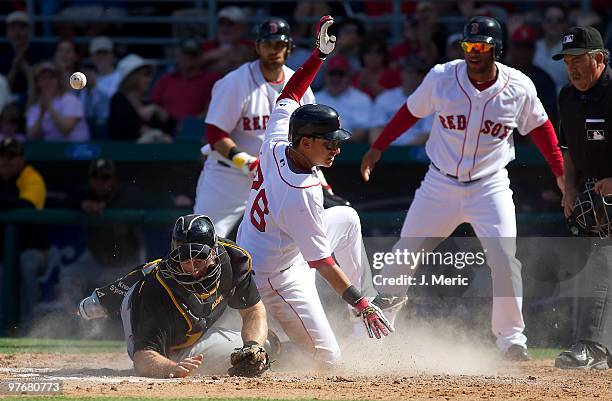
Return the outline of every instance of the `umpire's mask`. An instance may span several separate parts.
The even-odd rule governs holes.
[[[577,196],[572,214],[568,217],[567,222],[572,234],[578,236],[582,236],[606,238],[612,236],[612,194],[603,196],[594,190],[594,181],[589,181],[585,186],[585,190]]]
[[[216,246],[211,247],[207,245],[196,243],[185,243],[172,250],[167,259],[165,267],[159,270],[164,277],[172,279],[189,291],[197,295],[201,298],[206,298],[215,293],[219,285],[221,273],[221,264],[217,253]]]

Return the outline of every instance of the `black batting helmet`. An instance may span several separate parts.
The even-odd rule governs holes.
[[[572,214],[567,218],[567,223],[571,233],[576,236],[585,236],[590,237],[597,236],[601,238],[606,238],[612,236],[612,194],[603,196],[594,189],[594,180],[586,183],[584,192],[579,193],[576,199]]]
[[[208,216],[192,214],[179,217],[176,222],[173,230],[171,251],[163,267],[160,271],[164,277],[172,279],[191,292],[204,296],[208,296],[214,293],[219,285],[221,272],[221,265],[219,261],[219,255],[224,249],[216,243],[218,239],[212,222]],[[188,260],[192,266],[192,270],[197,270],[197,266],[203,264],[206,268],[205,273],[197,278],[190,272],[183,271],[182,263]],[[204,262],[194,262],[196,260]]]
[[[502,43],[503,35],[502,29],[498,21],[493,18],[485,16],[474,16],[465,24],[463,32],[463,41],[470,42],[480,42],[494,44],[494,51],[495,59],[498,60],[501,58],[503,47]]]
[[[270,18],[259,25],[257,29],[257,36],[256,41],[260,42],[263,41],[282,41],[288,43],[290,48],[293,46],[293,41],[290,28],[288,22],[281,18]]]
[[[296,109],[291,115],[289,125],[289,136],[293,145],[297,146],[299,139],[305,136],[312,137],[316,137],[329,140],[343,141],[351,138],[351,133],[341,128],[338,113],[331,107],[325,105],[315,104],[307,104]]]

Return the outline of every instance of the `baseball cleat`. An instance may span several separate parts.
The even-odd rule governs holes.
[[[94,319],[107,317],[108,315],[105,308],[101,305],[99,300],[95,291],[91,295],[83,299],[79,304],[77,313],[82,319],[86,320],[90,320]]]
[[[407,302],[408,298],[407,296],[393,296],[378,294],[371,302],[379,308],[380,308],[388,320],[391,326],[395,328],[395,321],[397,316],[403,305]]]
[[[532,357],[528,351],[526,347],[516,344],[512,344],[509,348],[504,354],[504,359],[515,362],[522,362],[531,361]]]
[[[592,369],[597,370],[605,370],[609,368],[608,361],[608,354],[606,349],[602,345],[592,342],[582,341],[573,345],[559,355],[555,360],[555,367],[562,369],[567,369],[588,370]]]

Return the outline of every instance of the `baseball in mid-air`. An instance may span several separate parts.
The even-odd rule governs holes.
[[[78,90],[82,89],[86,86],[87,80],[85,75],[81,72],[76,72],[71,75],[69,79],[70,85],[73,89]]]

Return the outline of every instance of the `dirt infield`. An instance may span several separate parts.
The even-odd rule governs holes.
[[[339,371],[322,374],[288,372],[275,370],[258,379],[241,379],[224,376],[195,376],[187,379],[158,380],[135,377],[130,369],[131,363],[124,353],[84,354],[34,353],[20,353],[11,355],[0,355],[0,379],[16,378],[29,379],[58,378],[64,380],[64,395],[86,397],[97,396],[121,397],[132,396],[170,398],[175,397],[242,397],[283,398],[395,400],[522,400],[612,400],[612,371],[568,372],[555,369],[550,359],[518,364],[511,364],[499,361],[495,374],[477,374],[455,375],[426,373],[417,369],[371,376],[357,375]]]

